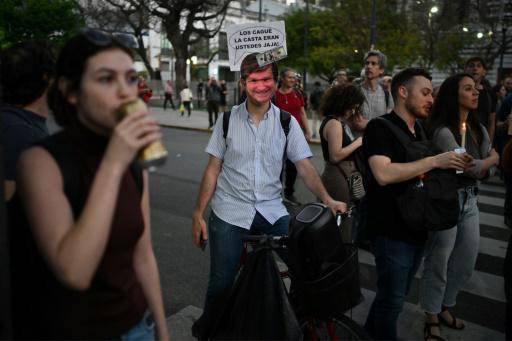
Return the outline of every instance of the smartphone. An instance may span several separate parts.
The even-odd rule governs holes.
[[[206,240],[203,238],[203,234],[201,232],[200,237],[200,247],[202,251],[204,251],[208,243],[208,240]]]

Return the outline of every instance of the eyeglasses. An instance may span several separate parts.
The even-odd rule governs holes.
[[[106,46],[114,42],[118,43],[123,46],[130,49],[134,49],[138,47],[138,43],[136,41],[133,36],[123,33],[113,33],[111,34],[100,30],[87,28],[82,30],[81,29],[81,33],[89,42],[98,46]]]

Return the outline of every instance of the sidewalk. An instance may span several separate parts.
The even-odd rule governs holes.
[[[193,109],[190,117],[187,116],[186,110],[184,116],[181,116],[178,110],[173,110],[169,105],[167,110],[163,110],[162,105],[160,100],[152,100],[150,103],[150,113],[158,122],[162,126],[172,128],[184,129],[202,131],[208,132],[211,131],[208,127],[208,112],[204,109]],[[320,139],[312,139],[311,143],[320,143]],[[309,126],[312,127],[312,120],[309,118]],[[179,108],[177,104],[175,108]],[[320,122],[318,124],[319,127]]]

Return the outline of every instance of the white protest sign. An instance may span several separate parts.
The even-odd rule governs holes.
[[[227,34],[229,59],[230,67],[231,71],[239,71],[242,60],[248,54],[256,52],[263,52],[274,49],[282,46],[286,55],[286,38],[285,25],[284,21],[278,21],[276,22],[263,22],[243,24],[229,26],[226,30]]]

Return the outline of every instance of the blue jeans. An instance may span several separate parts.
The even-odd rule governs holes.
[[[424,250],[423,246],[417,246],[408,243],[377,236],[373,243],[376,264],[377,278],[377,291],[366,321],[365,328],[375,340],[397,340],[397,322],[399,315],[402,310],[404,301],[416,272],[420,264]]]
[[[274,225],[270,224],[261,214],[257,212],[252,223],[250,230],[245,229],[228,223],[222,220],[212,211],[209,220],[210,269],[209,279],[204,311],[206,311],[208,306],[217,297],[227,289],[229,289],[233,284],[241,258],[243,247],[242,237],[251,234],[284,235],[288,233],[290,219],[289,215],[284,216],[277,220]]]
[[[450,229],[431,233],[426,248],[420,298],[421,305],[426,312],[432,314],[440,314],[442,306],[449,307],[455,306],[458,292],[469,279],[474,269],[478,253],[480,233],[479,228],[479,211],[477,205],[477,198],[476,187],[472,186],[459,190],[459,201],[460,213],[457,225]]]
[[[127,332],[121,336],[121,341],[151,341],[155,340],[154,329],[155,325],[148,310],[146,311],[141,321]]]

